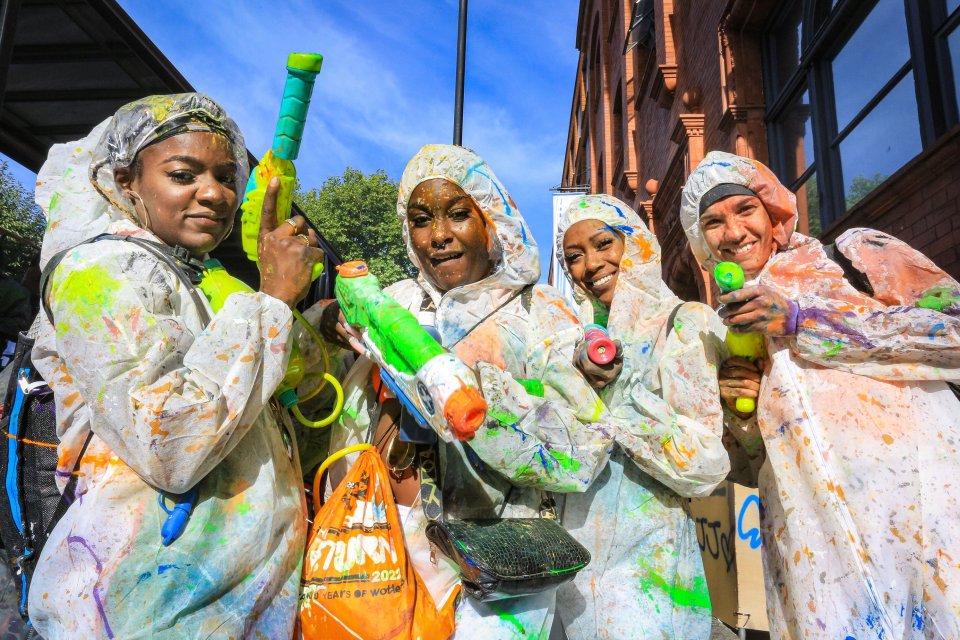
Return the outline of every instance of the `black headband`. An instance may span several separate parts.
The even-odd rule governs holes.
[[[724,183],[715,186],[709,190],[701,197],[699,205],[699,215],[702,215],[707,208],[713,204],[721,200],[734,195],[747,195],[757,197],[757,193],[746,187],[738,184],[730,183]]]

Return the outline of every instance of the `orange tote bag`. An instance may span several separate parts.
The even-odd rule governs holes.
[[[300,605],[301,628],[304,640],[448,640],[454,633],[454,604],[458,598],[450,597],[448,606],[438,612],[433,600],[408,558],[401,524],[386,469],[376,449],[370,445],[355,445],[332,455],[318,470],[314,485],[315,517],[304,561]],[[325,505],[318,504],[322,495],[321,474],[336,459],[356,450],[363,451]]]

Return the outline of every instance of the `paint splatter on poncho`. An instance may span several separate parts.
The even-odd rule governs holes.
[[[525,296],[517,292],[537,282],[539,275],[538,247],[514,202],[487,164],[468,149],[446,145],[427,145],[410,161],[401,180],[398,207],[411,260],[419,266],[410,244],[406,223],[409,195],[420,182],[439,177],[454,182],[476,201],[486,218],[495,270],[486,279],[441,293],[422,276],[394,284],[386,292],[417,315],[425,298],[435,303],[436,311],[421,315],[421,322],[436,325],[445,346],[452,346],[459,357],[477,369],[489,410],[488,418],[470,444],[487,470],[480,473],[469,463],[458,444],[441,446],[445,513],[460,518],[495,517],[509,492],[504,517],[532,517],[540,501],[540,490],[584,491],[605,463],[612,442],[601,422],[604,411],[601,401],[572,364],[573,349],[584,333],[576,316],[551,286],[533,285]],[[467,600],[458,610],[456,638],[547,638],[554,615],[555,592],[483,605]],[[370,363],[361,358],[345,380],[346,407],[332,437],[331,450],[361,441],[366,435],[374,395],[370,385]],[[456,571],[440,556],[439,567],[429,564],[430,549],[423,533],[426,519],[416,504],[404,530],[415,564],[440,604],[456,579]],[[546,391],[543,398],[529,395],[516,378],[541,380]],[[331,473],[334,483],[342,476],[345,465]]]
[[[707,156],[689,179],[683,193],[681,217],[693,250],[703,264],[715,264],[698,222],[699,198],[717,183],[738,183],[756,192],[771,216],[777,248],[755,282],[775,289],[800,305],[796,336],[766,339],[770,362],[762,383],[756,420],[737,433],[749,450],[758,451],[751,437],[761,436],[767,457],[759,473],[764,570],[772,637],[809,639],[960,638],[960,533],[956,525],[960,504],[960,404],[944,381],[960,381],[960,287],[922,254],[889,235],[867,229],[851,229],[836,240],[837,247],[868,280],[874,291],[872,298],[854,288],[817,240],[793,232],[797,214],[793,196],[762,164],[718,151]]]
[[[616,447],[609,463],[587,493],[567,496],[563,524],[591,551],[594,561],[570,584],[559,591],[558,608],[570,640],[615,639],[635,637],[683,640],[710,636],[711,607],[694,523],[683,507],[683,497],[706,496],[727,474],[730,465],[722,443],[723,413],[718,395],[717,362],[724,329],[713,311],[701,303],[683,303],[661,280],[661,253],[656,238],[625,203],[608,195],[588,195],[573,201],[559,220],[556,244],[564,269],[563,237],[569,227],[585,219],[618,231],[624,237],[625,247],[607,324],[611,337],[622,340],[625,361],[619,377],[600,393],[612,416]],[[574,285],[584,323],[592,322],[595,304],[586,292]],[[672,328],[666,326],[671,313],[678,308]]]
[[[305,512],[298,462],[288,423],[266,405],[285,371],[292,312],[280,301],[261,293],[233,294],[204,329],[195,301],[173,273],[151,255],[125,242],[107,241],[70,250],[50,281],[49,298],[56,329],[44,318],[33,361],[55,392],[60,446],[59,474],[69,477],[88,434],[93,433],[77,470],[79,498],[56,526],[40,558],[29,596],[33,621],[44,638],[262,637],[289,638],[293,629],[305,533]],[[156,137],[161,126],[185,119],[188,112],[203,111],[201,122],[217,121],[234,146],[241,187],[246,170],[245,147],[234,123],[204,95],[152,97],[124,108],[81,141],[54,147],[38,176],[37,199],[49,220],[42,260],[104,231],[160,241],[135,223],[133,212],[125,209],[113,180],[113,167],[130,162],[138,149]],[[158,492],[182,493],[197,485],[200,497],[183,535],[167,548],[160,541],[165,515],[158,504]],[[101,162],[99,191],[90,182],[90,167]]]

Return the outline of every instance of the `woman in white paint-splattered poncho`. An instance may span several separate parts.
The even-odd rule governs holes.
[[[717,392],[717,368],[724,330],[713,310],[697,302],[684,303],[662,282],[660,252],[657,240],[627,204],[609,195],[588,195],[575,199],[560,217],[556,239],[557,253],[581,303],[582,321],[604,323],[610,335],[622,345],[622,370],[614,377],[589,365],[582,344],[578,352],[586,373],[602,388],[601,396],[610,413],[616,446],[609,462],[587,493],[567,495],[563,524],[591,551],[594,561],[570,584],[560,587],[558,609],[570,640],[653,638],[684,640],[708,638],[711,627],[711,607],[694,522],[684,507],[684,497],[707,496],[729,471],[728,457],[722,443],[723,411]]]
[[[960,638],[960,404],[946,382],[960,380],[960,289],[957,282],[908,245],[886,234],[868,229],[851,229],[839,236],[833,249],[795,231],[797,212],[794,196],[758,161],[713,151],[694,170],[683,191],[681,219],[695,255],[707,267],[726,259],[741,264],[749,281],[742,290],[720,297],[722,318],[740,331],[765,334],[769,357],[759,386],[759,372],[747,373],[750,363],[740,362],[720,369],[725,399],[741,393],[759,397],[757,412],[732,430],[743,447],[734,467],[759,469],[763,557],[772,637],[805,639]]]
[[[180,246],[199,259],[229,234],[247,178],[246,150],[236,125],[211,99],[199,94],[150,97],[125,106],[81,141],[55,146],[38,176],[37,200],[49,219],[43,243],[42,262],[67,249],[51,278],[46,292],[55,327],[43,316],[32,358],[55,394],[60,445],[60,479],[77,474],[77,497],[54,529],[40,557],[29,594],[31,620],[44,638],[289,638],[293,632],[306,527],[300,469],[289,419],[267,406],[287,367],[293,306],[307,291],[312,261],[323,257],[301,217],[270,231],[276,220],[263,207],[268,226],[261,234],[262,292],[230,294],[217,314],[158,257],[130,242],[108,240],[76,245],[102,233],[119,234],[169,247]],[[167,517],[157,500],[163,494],[169,509],[178,495],[196,487],[199,494],[184,532],[167,547],[160,531]],[[276,185],[265,200],[275,201]]]
[[[419,271],[418,277],[393,284],[385,291],[419,317],[421,324],[435,327],[443,344],[476,370],[488,405],[488,417],[468,446],[475,456],[472,462],[458,444],[440,444],[441,477],[446,514],[461,518],[518,517],[536,517],[543,490],[584,491],[605,462],[611,442],[602,424],[604,409],[594,391],[572,364],[574,347],[583,334],[579,321],[552,286],[536,285],[539,275],[539,249],[514,202],[489,166],[469,149],[447,145],[427,145],[408,163],[401,180],[397,208],[410,258]],[[555,591],[489,603],[465,599],[457,610],[455,638],[500,639],[548,638],[555,613]],[[419,484],[409,457],[403,468],[393,468],[394,481],[410,555],[438,607],[447,606],[459,579],[455,568],[439,552],[432,563],[430,546],[424,535],[426,522],[417,493]],[[332,436],[331,450],[366,440],[370,431],[385,451],[401,447],[388,403],[380,411],[371,381],[371,362],[361,358],[344,381],[346,405]],[[334,466],[330,477],[335,486],[349,465],[345,463]],[[531,394],[518,378],[542,384],[543,392]],[[321,329],[335,341],[337,335],[322,322]],[[396,461],[385,455],[389,467]]]

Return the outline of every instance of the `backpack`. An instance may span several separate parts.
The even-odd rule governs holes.
[[[0,493],[0,534],[9,570],[15,577],[20,616],[29,621],[27,595],[37,559],[52,530],[74,499],[77,479],[75,467],[62,495],[56,483],[59,442],[53,392],[36,370],[30,357],[40,322],[37,316],[28,334],[20,333],[13,358],[0,373],[0,427],[6,437],[0,445],[0,473],[4,486]],[[46,286],[50,277],[65,255],[77,246],[105,240],[130,242],[146,250],[170,267],[195,298],[203,321],[208,324],[209,319],[196,287],[203,273],[185,250],[129,236],[104,234],[80,243],[54,255],[42,272],[40,284],[42,311],[53,325],[52,313],[46,301]],[[78,467],[93,433],[87,435],[77,460]]]

